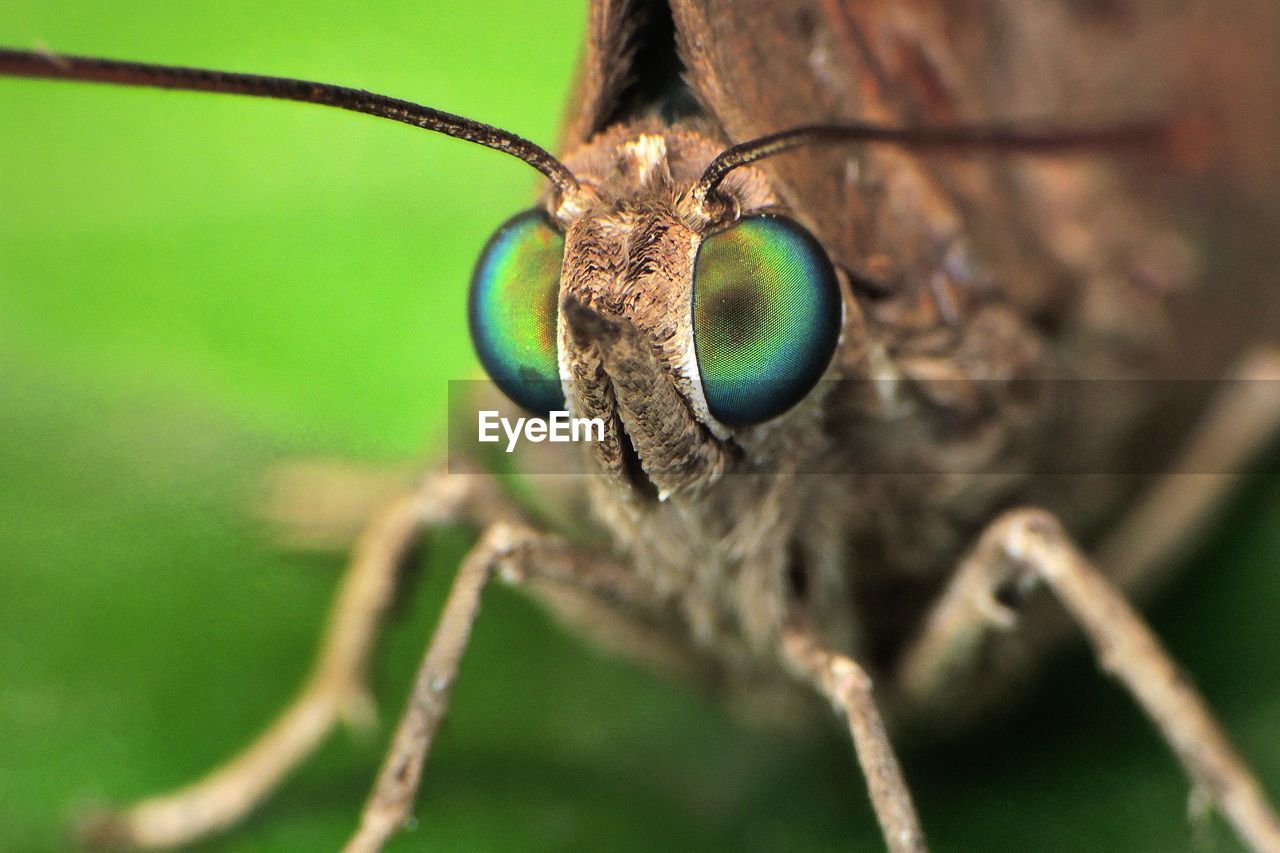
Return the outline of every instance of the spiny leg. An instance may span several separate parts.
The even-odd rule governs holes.
[[[1280,349],[1264,346],[1245,357],[1170,471],[1163,475],[1119,523],[1100,548],[1097,562],[1120,588],[1139,593],[1153,585],[1158,573],[1187,547],[1251,463],[1280,433]],[[925,621],[924,628],[902,657],[896,674],[894,700],[910,713],[940,707],[954,707],[958,701],[984,695],[974,680],[998,678],[1011,684],[1037,650],[1061,640],[1070,626],[1054,618],[1024,617],[1014,609],[1027,592],[1012,586],[997,590],[982,573],[957,573]],[[982,665],[995,642],[1018,626],[1035,629],[1031,636],[1025,630],[1016,638],[1024,655],[1002,662],[1009,672],[988,672]],[[1006,597],[1006,604],[997,600],[998,592]],[[1012,644],[1006,641],[1000,650],[1009,650]]]
[[[461,565],[413,685],[410,697],[364,811],[358,828],[345,849],[349,853],[380,850],[389,837],[402,827],[410,815],[428,752],[447,709],[451,691],[476,618],[483,590],[497,572],[506,582],[555,585],[582,590],[600,598],[643,607],[652,607],[648,592],[636,582],[634,574],[617,565],[577,552],[560,541],[516,524],[497,523],[486,531]]]
[[[1243,842],[1258,851],[1280,851],[1280,824],[1253,774],[1239,757],[1204,702],[1120,591],[1077,549],[1052,515],[1032,508],[1008,512],[989,527],[961,565],[954,582],[906,660],[901,680],[907,690],[933,687],[946,677],[937,667],[954,666],[967,660],[955,651],[973,648],[990,631],[1015,626],[1016,612],[998,601],[1001,591],[1016,591],[1020,598],[1040,584],[1048,588],[1089,640],[1103,669],[1121,681],[1154,723],[1185,767],[1196,789],[1215,801]]]
[[[926,850],[927,846],[912,799],[873,695],[871,680],[861,667],[849,657],[833,652],[809,628],[791,627],[782,636],[782,650],[785,662],[796,675],[809,682],[830,701],[847,721],[873,806],[887,847],[893,853],[915,853]]]
[[[1217,511],[1250,464],[1280,437],[1280,348],[1272,346],[1255,349],[1242,360],[1178,460],[1173,471],[1162,477],[1103,543],[1097,553],[1098,563],[1124,588],[1137,593],[1153,588],[1204,528],[1204,523]]]
[[[334,603],[316,663],[301,693],[251,745],[198,781],[176,791],[141,801],[127,810],[86,820],[83,833],[93,842],[138,847],[169,847],[185,844],[236,823],[272,791],[292,768],[309,755],[340,720],[367,722],[374,712],[364,681],[367,660],[395,589],[400,563],[426,528],[469,518],[486,524],[514,513],[488,477],[479,474],[458,476],[440,473],[425,478],[419,486],[387,503],[373,518],[358,539],[352,559]]]

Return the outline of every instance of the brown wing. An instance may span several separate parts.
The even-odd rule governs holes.
[[[569,103],[561,143],[562,150],[567,150],[588,139],[600,129],[605,118],[613,109],[631,71],[631,45],[637,25],[635,6],[627,0],[591,0],[589,7],[583,49],[573,93]]]
[[[1119,377],[1219,375],[1257,333],[1280,326],[1256,305],[1272,288],[1276,229],[1252,228],[1227,254],[1254,257],[1227,270],[1204,252],[1213,235],[1183,215],[1187,208],[1220,206],[1223,186],[1169,174],[1168,161],[1100,155],[1047,160],[1004,155],[924,156],[883,147],[801,150],[764,162],[785,198],[844,268],[879,285],[884,296],[866,304],[898,366],[939,406],[967,405],[956,384],[976,379],[986,397],[968,431],[946,427],[959,470],[981,470],[984,446],[1028,454],[1020,470],[1039,460],[1009,425],[1027,421],[1015,387],[1003,389],[987,380],[1022,376]],[[1274,79],[1261,84],[1256,75],[1270,61],[1263,0],[1229,0],[1238,11],[1255,10],[1259,22],[1248,52],[1235,25],[1207,25],[1198,3],[1117,0],[672,0],[680,53],[697,96],[733,142],[802,124],[856,120],[908,125],[1001,122],[1056,126],[1093,126],[1159,115],[1205,114],[1236,117],[1213,126],[1216,147],[1185,150],[1204,165],[1213,155],[1247,185],[1270,167],[1256,151],[1267,130],[1257,115],[1277,113]],[[1053,422],[1051,433],[1077,439],[1070,451],[1054,445],[1061,464],[1099,472],[1130,454],[1137,421],[1163,403],[1151,382],[1129,395],[1083,394],[1064,404],[1073,420]],[[911,511],[904,542],[945,541],[957,517],[1003,499],[957,490],[950,505]],[[1168,458],[1180,435],[1172,417],[1160,424],[1170,446],[1148,448],[1154,460]],[[894,452],[882,429],[871,438],[870,458]],[[924,516],[940,519],[937,535],[926,535]],[[1226,89],[1237,99],[1230,111],[1219,110]],[[1216,66],[1224,57],[1243,63],[1243,70]],[[1090,496],[1073,501],[1096,509],[1104,504]],[[925,449],[940,455],[937,438]]]

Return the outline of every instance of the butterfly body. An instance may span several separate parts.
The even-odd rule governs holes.
[[[872,91],[858,55],[833,55],[836,29],[804,27],[808,7],[769,7],[786,49],[749,58],[767,65],[747,73],[748,54],[696,36],[712,4],[673,3],[671,29],[658,27],[659,46],[635,42],[655,35],[635,8],[608,3],[594,6],[579,96],[571,106],[563,160],[582,184],[579,195],[548,192],[542,207],[566,236],[557,297],[559,377],[573,414],[605,419],[606,440],[584,450],[589,472],[571,514],[599,519],[609,548],[625,557],[665,606],[654,618],[731,674],[785,683],[775,650],[797,601],[836,647],[869,657],[888,672],[973,537],[1001,509],[1036,501],[1088,527],[1134,488],[1066,489],[1036,481],[1037,463],[1051,447],[1071,379],[1155,376],[1165,354],[1148,329],[1163,322],[1147,311],[1130,326],[1082,315],[1083,290],[1109,287],[1120,301],[1142,298],[1118,266],[1146,254],[1171,287],[1187,275],[1191,254],[1172,229],[1145,217],[1104,238],[1112,247],[1076,247],[1075,271],[1053,255],[1056,230],[1070,229],[1092,204],[1127,212],[1141,205],[1111,164],[1090,162],[1046,165],[925,158],[888,148],[816,149],[730,172],[708,208],[697,203],[693,188],[715,156],[733,141],[792,121],[909,114],[913,92]],[[816,236],[839,276],[839,339],[816,386],[804,400],[763,423],[732,427],[712,414],[693,331],[697,258],[708,237],[763,215],[783,215]],[[1097,461],[1124,451],[1111,441],[1142,416],[1141,402],[1130,410],[1073,420],[1074,447]],[[678,63],[682,90],[641,97],[633,91],[643,55]],[[1018,185],[1053,180],[1059,205],[1049,213],[1034,208],[1038,194]],[[799,80],[796,55],[809,55],[819,73]]]

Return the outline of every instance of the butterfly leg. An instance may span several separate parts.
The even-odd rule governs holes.
[[[424,465],[407,464],[393,468],[376,467],[333,458],[317,457],[288,460],[272,466],[266,473],[254,501],[254,515],[264,523],[274,546],[288,552],[348,553],[361,532],[380,507],[412,488],[420,479]]]
[[[82,830],[91,841],[117,846],[168,847],[181,845],[233,825],[269,794],[292,768],[308,757],[340,720],[367,721],[374,711],[364,683],[365,666],[394,591],[403,560],[427,527],[468,520],[486,524],[514,514],[490,478],[480,474],[462,476],[439,473],[426,478],[415,488],[396,497],[376,513],[359,538],[335,602],[316,663],[302,691],[259,738],[226,763],[185,788],[139,802],[126,810],[87,820]]]
[[[1097,555],[1099,564],[1124,588],[1139,593],[1158,586],[1225,501],[1249,465],[1280,438],[1280,345],[1255,349],[1240,362],[1177,463],[1174,471],[1160,480],[1102,544]]]
[[[927,692],[949,682],[954,686],[955,669],[974,664],[982,656],[974,653],[994,634],[1018,625],[1017,605],[1039,587],[1046,587],[1091,643],[1102,668],[1121,682],[1147,714],[1183,764],[1197,791],[1216,803],[1240,837],[1252,850],[1280,852],[1280,824],[1257,780],[1233,748],[1204,701],[1114,583],[1088,561],[1051,514],[1034,508],[1010,511],[989,526],[958,570],[955,580],[926,624],[925,630],[907,657],[901,676],[905,690]]]
[[[912,799],[875,700],[870,679],[862,668],[852,659],[829,649],[812,630],[793,626],[784,633],[782,643],[783,660],[797,676],[810,683],[829,700],[846,720],[886,845],[890,853],[913,853],[926,850],[927,846]]]
[[[413,487],[431,461],[411,459],[389,465],[375,465],[336,458],[319,456],[298,458],[277,463],[267,471],[254,502],[255,515],[266,524],[275,545],[287,551],[304,552],[347,552],[379,506]],[[506,414],[513,410],[502,393],[488,383],[473,383],[476,387],[468,389],[458,402],[458,411],[496,409]],[[456,473],[479,473],[479,462],[454,455],[448,467]]]
[[[495,577],[512,584],[526,584],[544,593],[554,586],[584,592],[602,599],[631,605],[646,600],[647,590],[639,585],[633,573],[620,566],[577,551],[558,540],[518,524],[498,523],[487,529],[460,567],[412,688],[410,697],[364,811],[358,828],[345,849],[350,853],[380,850],[389,837],[401,828],[410,815],[426,758],[448,706],[451,691],[479,609],[482,592]]]
[[[1255,350],[1243,360],[1184,451],[1169,473],[1161,477],[1100,545],[1096,562],[1119,588],[1136,595],[1155,585],[1205,526],[1249,464],[1280,435],[1280,348],[1270,347]],[[1002,604],[982,573],[957,574],[926,620],[924,630],[907,649],[897,669],[895,700],[909,713],[927,712],[931,708],[951,708],[948,718],[954,719],[956,706],[965,702],[975,708],[999,689],[1015,682],[1037,656],[1033,653],[1062,639],[1072,627],[1055,613],[1019,614],[1010,600]],[[1014,626],[1024,628],[1017,637],[1009,637]],[[1018,593],[1017,589],[1005,588],[1003,594]]]

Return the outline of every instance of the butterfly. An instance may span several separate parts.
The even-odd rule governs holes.
[[[999,367],[1015,378],[1040,378],[1045,352],[1071,339],[1070,355],[1109,378],[1150,342],[1162,316],[1132,309],[1149,290],[1177,290],[1188,271],[1176,231],[1146,211],[1142,195],[1121,192],[1109,165],[940,162],[888,145],[860,145],[854,154],[822,141],[895,142],[910,148],[1100,148],[1141,134],[1087,129],[1158,96],[1116,81],[1164,82],[1095,60],[1120,52],[1140,67],[1144,54],[1122,9],[1094,7],[1055,13],[991,4],[974,15],[938,10],[855,10],[836,6],[754,9],[672,4],[670,17],[641,20],[629,6],[593,7],[584,73],[562,160],[507,134],[376,97],[278,81],[238,82],[313,101],[329,97],[520,153],[548,177],[555,191],[538,207],[545,219],[518,217],[503,227],[483,255],[472,286],[472,332],[483,363],[514,402],[536,410],[546,405],[502,369],[533,352],[519,367],[563,386],[572,409],[590,407],[591,347],[617,339],[602,362],[617,398],[613,442],[595,457],[615,492],[593,492],[597,511],[657,590],[676,584],[682,618],[693,639],[752,680],[763,643],[780,642],[783,669],[814,681],[855,719],[854,737],[873,770],[896,766],[870,716],[860,734],[845,683],[857,632],[883,676],[913,658],[902,623],[926,624],[919,604],[849,609],[842,600],[944,599],[936,574],[941,554],[959,554],[1012,489],[1026,488],[1026,462],[992,495],[969,431],[944,433],[943,474],[960,459],[963,488],[949,493],[891,466],[864,479],[855,516],[832,521],[855,541],[822,551],[794,516],[773,542],[755,544],[746,570],[724,563],[703,590],[660,553],[670,514],[700,503],[709,510],[678,544],[693,545],[722,518],[743,526],[757,518],[717,478],[740,463],[735,446],[751,461],[770,454],[769,424],[805,408],[823,366],[846,364],[845,378],[878,379],[887,358],[893,379],[943,414],[1017,433],[1022,402],[980,387],[976,400],[951,397],[956,388]],[[592,235],[571,231],[598,209],[599,193],[667,165],[679,222],[696,235],[697,262],[677,279],[692,284],[692,326],[671,338],[696,360],[702,388],[653,383],[639,342],[674,312],[664,303],[641,322],[588,287],[566,301],[564,272],[504,278],[505,257],[531,245],[552,246],[564,228],[565,255],[591,267]],[[784,351],[782,360],[741,359],[743,343],[721,328],[725,312],[697,310],[741,282],[714,275],[717,244],[725,257],[782,256],[787,275],[764,261],[746,301],[784,336],[757,342],[760,352]],[[916,455],[922,438],[886,425],[856,390],[820,401],[838,417],[834,447],[858,461]],[[890,846],[923,844],[913,816],[898,825],[906,798],[899,778],[888,792],[872,790]],[[705,428],[692,454],[645,421],[679,412],[682,397]],[[523,306],[541,298],[510,288],[558,283],[560,310],[504,326],[505,298]],[[155,73],[70,59],[17,54],[16,61],[52,74]],[[1076,120],[1084,130],[1029,133],[1001,125],[1032,100],[1059,121]],[[685,121],[721,144],[719,153],[685,152],[663,128]],[[661,242],[655,229],[630,221],[632,248]],[[1075,428],[1112,433],[1077,405]],[[778,611],[798,604],[810,626],[799,631]],[[1020,516],[1018,530],[1048,537],[1037,516]],[[1042,53],[1044,33],[1070,34],[1047,59]],[[1047,369],[1083,376],[1058,350]],[[1001,606],[1021,605],[1021,582],[998,596]],[[838,333],[802,334],[830,323],[837,306],[843,311]],[[1123,319],[1094,329],[1093,299],[1104,299],[1103,320]],[[779,154],[756,175],[752,154]],[[806,151],[782,156],[778,144],[804,142]],[[1146,275],[1117,287],[1115,270]],[[933,420],[915,413],[931,447]],[[956,116],[988,123],[956,131]],[[183,86],[213,78],[180,72]],[[1082,506],[1097,516],[1107,505],[1091,499]],[[1081,227],[1095,242],[1071,243]],[[656,356],[670,369],[677,352]]]

